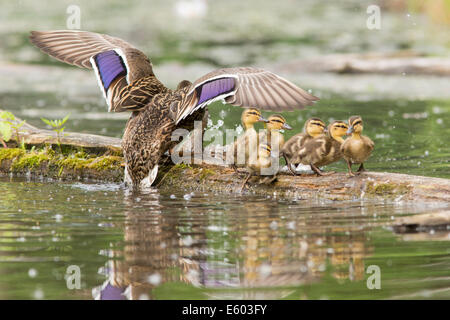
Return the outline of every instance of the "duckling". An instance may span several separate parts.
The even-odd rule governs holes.
[[[371,139],[366,136],[362,136],[361,133],[363,130],[363,122],[361,116],[353,116],[348,120],[350,126],[347,132],[351,137],[345,140],[340,149],[344,159],[347,163],[349,176],[355,176],[355,174],[352,170],[352,164],[360,164],[357,174],[365,171],[363,163],[368,159],[372,152],[374,148],[374,143]]]
[[[343,136],[347,134],[348,126],[344,121],[334,121],[327,127],[327,132],[307,141],[300,150],[298,154],[301,164],[310,165],[313,171],[318,175],[332,174],[333,172],[325,173],[320,170],[319,167],[327,165],[337,161],[343,157],[340,151],[341,144],[344,142]]]
[[[298,153],[305,143],[318,136],[324,133],[326,126],[325,122],[318,118],[310,118],[305,122],[303,132],[297,134],[290,138],[284,145],[281,151],[281,155],[285,158],[286,164],[288,168],[292,174],[296,175],[297,173],[293,170],[292,165],[296,166],[300,163],[300,159]]]
[[[292,128],[286,122],[285,118],[278,114],[274,114],[269,117],[267,121],[264,125],[266,129],[264,132],[259,132],[259,142],[262,144],[268,144],[271,148],[272,152],[275,157],[280,153],[284,145],[285,141],[284,137],[280,130],[283,129],[291,130]],[[275,151],[278,154],[274,154]]]
[[[238,137],[232,146],[233,150],[234,160],[233,164],[230,166],[236,171],[238,166],[243,168],[249,161],[251,157],[253,162],[256,157],[254,151],[258,152],[259,137],[253,125],[258,122],[267,122],[267,120],[261,116],[261,112],[255,108],[248,108],[243,111],[241,117],[241,121],[243,126],[245,130],[244,134]]]
[[[277,158],[273,157],[271,153],[271,148],[269,144],[265,143],[261,143],[258,147],[257,157],[256,161],[247,163],[246,167],[249,171],[248,175],[244,180],[241,186],[240,190],[242,191],[251,176],[257,174],[262,175],[262,173],[268,174],[274,176],[276,175],[276,169],[272,170],[271,169],[273,163]],[[265,168],[266,172],[262,172]]]

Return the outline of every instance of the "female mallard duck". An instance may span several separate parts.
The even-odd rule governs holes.
[[[255,106],[268,110],[292,111],[313,104],[318,98],[273,73],[261,69],[251,68],[226,68],[210,72],[192,83],[185,81],[180,84],[177,90],[172,90],[164,86],[154,75],[151,61],[140,51],[123,40],[106,35],[88,32],[71,30],[42,32],[31,31],[30,41],[44,52],[61,61],[84,68],[94,69],[100,88],[108,105],[108,110],[115,112],[128,111],[132,112],[125,129],[122,143],[125,161],[125,180],[128,185],[147,188],[152,185],[157,175],[160,157],[177,143],[171,141],[172,132],[180,127],[190,130],[194,127],[194,120],[201,120],[205,113],[206,106],[215,101],[222,100],[236,106],[246,107]]]
[[[318,136],[324,133],[326,126],[325,122],[318,118],[309,118],[305,123],[304,127],[303,132],[297,134],[290,138],[284,145],[281,151],[281,155],[284,157],[287,166],[292,174],[298,174],[293,170],[292,165],[296,166],[300,164],[299,152],[305,143]]]
[[[343,156],[347,163],[348,168],[348,172],[350,176],[355,176],[355,174],[352,170],[352,164],[361,164],[357,172],[360,173],[365,171],[363,164],[370,156],[374,148],[374,143],[371,139],[366,136],[362,136],[361,134],[363,130],[363,122],[361,116],[352,116],[349,120],[349,128],[347,134],[351,134],[351,137],[346,139],[341,148],[341,152]]]
[[[259,139],[260,143],[268,144],[271,148],[272,153],[276,158],[280,153],[285,142],[284,138],[283,133],[280,132],[281,129],[285,129],[290,130],[292,129],[286,122],[285,118],[278,114],[274,114],[268,117],[268,121],[264,125],[266,129],[265,131],[259,133]]]
[[[233,149],[233,162],[231,165],[235,170],[239,167],[245,166],[250,160],[253,161],[255,160],[254,154],[256,154],[258,149],[259,140],[258,139],[258,135],[254,127],[257,122],[267,122],[267,120],[262,117],[261,113],[258,109],[254,108],[247,108],[242,112],[241,119],[241,123],[245,130],[243,134],[237,138],[235,142],[231,146]]]
[[[326,175],[318,168],[327,165],[337,161],[343,157],[340,151],[341,144],[344,142],[343,136],[347,134],[348,126],[344,121],[334,121],[328,126],[326,134],[322,134],[306,142],[300,150],[298,154],[300,162],[305,165],[310,165],[313,171],[318,175]],[[331,172],[326,174],[331,174]]]
[[[275,176],[278,170],[273,166],[274,161],[278,161],[278,158],[273,157],[271,153],[271,149],[270,145],[265,143],[261,143],[258,147],[257,157],[255,161],[247,163],[246,167],[249,171],[247,176],[244,180],[241,186],[240,190],[242,191],[251,176],[256,174],[263,175],[270,175]]]

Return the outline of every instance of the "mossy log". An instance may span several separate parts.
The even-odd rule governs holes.
[[[18,145],[23,141],[26,145],[38,146],[41,145],[62,145],[88,149],[90,151],[96,153],[103,153],[107,151],[117,154],[121,154],[121,139],[117,138],[82,133],[64,132],[58,137],[58,135],[55,131],[37,128],[25,122],[19,129],[19,138],[21,141],[14,141],[17,140],[14,132],[12,136],[11,141],[8,145]],[[17,118],[13,122],[19,123],[23,120]],[[4,110],[0,109],[0,113]]]
[[[20,130],[20,138],[25,140],[28,150],[32,144],[43,146],[30,151],[18,148],[0,148],[0,175],[26,175],[56,179],[110,181],[119,182],[123,180],[124,163],[120,147],[120,139],[80,133],[68,133],[60,140],[62,148],[55,146],[58,141],[55,132],[48,130],[44,130],[25,124]],[[242,192],[276,196],[292,199],[350,200],[361,199],[372,199],[396,201],[412,201],[444,203],[450,203],[450,180],[446,179],[377,172],[367,172],[350,179],[345,172],[321,177],[310,175],[293,176],[288,174],[279,174],[276,179],[268,184],[263,182],[268,178],[252,177]],[[166,158],[162,162],[156,182],[158,188],[213,191],[225,193],[238,193],[246,172],[237,173],[228,167],[208,164],[190,166],[182,164],[173,165],[170,159]]]
[[[311,174],[296,176],[288,174],[279,174],[275,180],[268,184],[265,183],[266,178],[255,176],[250,179],[243,192],[265,195],[275,195],[283,198],[298,199],[337,200],[374,199],[379,200],[429,202],[450,204],[450,180],[446,179],[382,172],[366,172],[356,177],[348,177],[347,173],[338,173],[331,175],[319,177]],[[240,187],[246,172],[236,173],[230,168],[205,164],[200,166],[175,165],[171,168],[160,183],[161,187],[166,188],[180,187],[187,189],[233,193],[240,193]]]

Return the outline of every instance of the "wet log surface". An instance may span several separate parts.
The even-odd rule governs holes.
[[[242,192],[247,193],[273,195],[293,199],[311,199],[330,200],[381,199],[395,201],[431,202],[435,203],[450,204],[450,180],[446,179],[382,172],[367,172],[355,177],[348,177],[346,173],[336,173],[332,175],[319,177],[310,174],[306,175],[294,176],[287,174],[279,174],[274,182],[265,184],[265,178],[256,176],[251,178]],[[180,187],[188,189],[234,193],[239,193],[246,172],[236,173],[231,169],[219,166],[207,165],[188,167],[178,165],[171,168],[160,184],[161,187]]]

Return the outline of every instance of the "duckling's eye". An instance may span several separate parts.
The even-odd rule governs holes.
[[[284,123],[283,121],[275,119],[272,119],[271,122]]]
[[[249,112],[248,115],[252,115],[259,116],[261,115],[255,112]]]
[[[357,121],[352,125],[354,126],[360,124],[362,124],[362,122],[363,121],[359,120]]]

